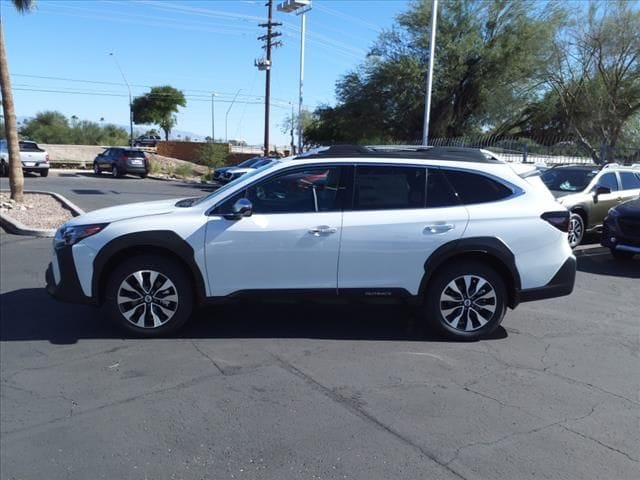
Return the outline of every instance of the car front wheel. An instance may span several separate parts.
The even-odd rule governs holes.
[[[584,221],[581,215],[572,212],[570,216],[570,221],[568,237],[569,244],[571,248],[577,247],[582,241],[584,234],[585,228]]]
[[[40,171],[40,176],[43,177],[47,177],[49,173],[49,170],[47,169],[45,169]]]
[[[99,166],[97,162],[94,162],[93,167],[93,171],[95,175],[101,175],[101,171]]]
[[[128,259],[118,266],[108,279],[105,303],[111,318],[128,332],[140,337],[160,337],[177,331],[190,317],[194,304],[193,290],[189,276],[184,267],[173,259],[151,255],[144,255]]]
[[[457,340],[469,341],[481,338],[493,332],[500,324],[506,311],[507,293],[504,281],[500,275],[492,268],[482,263],[473,261],[465,261],[459,264],[450,264],[437,274],[429,284],[425,304],[425,311],[426,317],[431,326],[448,337]]]

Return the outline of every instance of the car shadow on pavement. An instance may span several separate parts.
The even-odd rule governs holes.
[[[608,252],[591,255],[585,255],[577,257],[577,269],[581,272],[612,276],[632,278],[640,278],[640,256],[631,259],[621,260],[616,259]]]
[[[255,302],[224,305],[203,308],[196,311],[192,318],[175,337],[180,338],[302,338],[344,340],[418,341],[447,342],[447,339],[434,333],[415,317],[408,307],[400,305],[334,305],[307,303],[288,304]],[[66,304],[50,298],[42,287],[8,292],[0,295],[0,342],[45,340],[55,344],[73,344],[82,339],[94,339],[127,338],[128,335],[104,318],[102,310],[91,306]],[[508,335],[504,328],[500,327],[485,340],[505,339]]]

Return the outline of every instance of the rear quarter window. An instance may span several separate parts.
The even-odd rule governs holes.
[[[501,200],[510,196],[514,193],[510,188],[495,180],[483,175],[469,172],[453,170],[444,170],[447,179],[451,184],[461,202],[466,205],[492,202]]]

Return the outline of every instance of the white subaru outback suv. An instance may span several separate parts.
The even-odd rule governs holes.
[[[539,181],[521,177],[509,166],[482,150],[457,148],[336,146],[302,157],[277,162],[254,171],[202,198],[140,203],[97,210],[70,220],[55,235],[53,258],[46,275],[48,292],[59,300],[104,305],[111,317],[128,331],[141,336],[164,336],[183,326],[197,306],[247,297],[330,298],[404,302],[414,306],[431,325],[455,339],[472,340],[491,333],[501,322],[508,306],[513,309],[521,302],[571,294],[577,263],[567,241],[569,214]]]

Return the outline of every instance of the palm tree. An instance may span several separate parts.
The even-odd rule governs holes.
[[[14,105],[7,59],[4,42],[1,13],[0,14],[0,89],[2,96],[2,102],[5,126],[5,132],[7,141],[9,157],[9,170],[11,198],[18,202],[23,202],[24,179],[20,160],[16,118]],[[23,13],[29,12],[35,4],[35,0],[11,0],[18,12]]]

